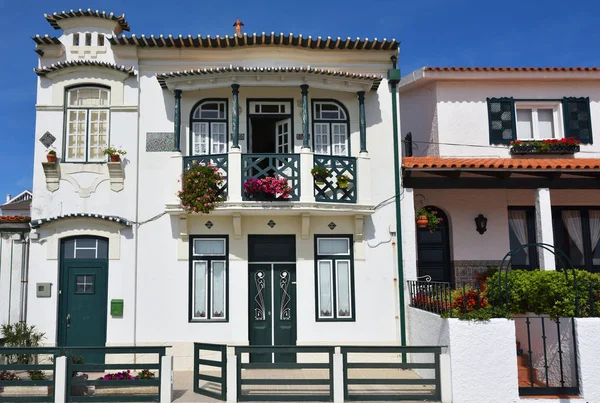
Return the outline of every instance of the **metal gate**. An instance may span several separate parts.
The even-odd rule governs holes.
[[[200,394],[224,401],[227,395],[227,345],[203,343],[194,343],[194,393]],[[211,370],[202,370],[201,367],[209,367]]]

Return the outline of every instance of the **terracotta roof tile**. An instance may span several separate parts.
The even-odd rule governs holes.
[[[596,72],[600,71],[600,68],[594,67],[519,67],[498,67],[490,66],[488,67],[484,66],[480,67],[444,66],[436,66],[434,67],[425,67],[424,71],[443,72]]]
[[[432,157],[405,157],[403,160],[403,167],[409,169],[516,169],[524,169],[543,170],[547,169],[566,170],[577,170],[600,169],[600,158],[573,158],[569,159],[559,158],[549,158],[545,159],[529,158],[454,158]]]

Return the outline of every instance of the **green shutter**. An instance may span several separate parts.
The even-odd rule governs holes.
[[[488,98],[487,101],[488,106],[489,128],[490,144],[510,144],[510,142],[516,139],[516,124],[514,102],[513,98]]]
[[[564,123],[565,137],[578,139],[583,144],[593,144],[590,111],[589,98],[563,98],[562,104],[563,108]]]

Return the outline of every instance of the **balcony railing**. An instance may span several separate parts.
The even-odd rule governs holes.
[[[270,176],[277,176],[287,179],[290,187],[290,197],[284,200],[298,201],[300,198],[300,158],[299,154],[242,154],[242,196],[243,200],[249,200],[248,196],[244,192],[244,184],[251,178],[260,179]]]
[[[319,202],[329,202],[356,203],[357,197],[356,164],[356,158],[352,157],[346,157],[319,155],[314,155],[314,165],[326,168],[329,172],[331,176],[327,178],[321,183],[314,182],[315,200]],[[341,179],[342,174],[346,177]]]
[[[183,171],[187,170],[190,166],[196,162],[203,165],[212,165],[217,167],[223,177],[223,181],[219,188],[218,195],[222,195],[227,198],[228,190],[228,154],[216,154],[212,155],[189,156],[183,158]]]

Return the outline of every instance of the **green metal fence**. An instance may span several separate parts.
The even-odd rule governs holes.
[[[216,167],[219,171],[223,177],[223,181],[220,185],[218,195],[223,195],[221,196],[227,197],[228,191],[228,154],[213,154],[215,155],[210,155],[188,156],[183,158],[183,173],[188,169],[195,163],[203,165],[211,165]]]
[[[0,374],[4,371],[14,373],[22,379],[16,380],[0,380],[0,402],[54,402],[54,397],[55,367],[54,358],[60,354],[60,349],[55,348],[33,347],[20,347],[16,348],[0,347]],[[43,371],[45,379],[31,380],[31,371]],[[39,395],[35,392],[37,388],[41,389],[46,388],[46,395]],[[16,387],[26,389],[17,392]],[[47,356],[43,359],[39,356]]]
[[[421,347],[379,346],[345,346],[341,348],[343,367],[344,401],[403,401],[407,400],[422,401],[441,401],[441,378],[440,357],[442,346]],[[433,362],[390,362],[389,360],[373,361],[373,355],[390,354],[403,355],[410,354],[412,359],[417,355],[428,355],[427,360]],[[394,378],[386,377],[351,377],[350,371],[363,370],[378,370],[384,370],[397,369],[399,376]],[[401,376],[405,374],[405,369],[418,370],[427,370],[433,374],[433,378],[421,378]],[[369,355],[369,362],[350,362],[348,354],[361,355]],[[361,385],[369,386],[369,390],[362,390],[351,387]],[[376,385],[384,385],[387,387],[380,391],[374,389]]]
[[[227,392],[227,345],[203,343],[194,343],[194,392],[200,394],[222,400],[226,400]],[[219,369],[220,376],[210,375],[201,372],[201,366],[206,366]],[[220,360],[218,361],[202,358],[201,352],[205,352],[220,353]],[[203,387],[200,386],[200,380],[211,382]],[[215,391],[208,389],[215,386],[214,384],[218,385],[219,390]]]
[[[314,155],[314,166],[326,168],[329,172],[330,176],[321,181],[315,180],[314,184],[315,200],[321,202],[357,203],[357,188],[356,157],[346,157],[323,155]]]
[[[158,347],[71,347],[65,348],[65,355],[72,358],[67,360],[67,402],[158,402],[160,398],[160,385],[162,376],[171,376],[167,374],[162,374],[160,370],[161,366],[161,359],[165,354],[167,346]],[[155,371],[156,376],[150,379],[114,380],[92,379],[79,379],[75,373],[103,372],[113,370],[146,370]],[[139,363],[130,363],[131,358],[122,359],[127,362],[111,363],[104,363],[110,361],[107,356],[112,355],[126,355],[144,355],[140,358],[146,361],[149,355],[155,355],[156,359],[151,362]],[[105,358],[103,363],[79,363],[74,358],[91,352],[98,352],[103,354]],[[135,394],[131,389],[126,389],[133,387],[152,387],[156,392],[143,391]],[[100,396],[97,392],[113,388],[124,389],[117,394],[104,393]]]
[[[244,200],[257,200],[254,195],[246,194],[244,186],[249,179],[262,179],[266,177],[278,177],[287,179],[290,190],[290,197],[274,199],[272,200],[281,201],[288,200],[297,202],[300,198],[300,158],[299,154],[244,154],[242,157],[242,192]]]
[[[333,401],[333,356],[335,347],[323,346],[243,346],[234,348],[237,359],[237,401]],[[271,354],[277,362],[277,355],[290,354],[294,356],[300,353],[320,354],[327,362],[298,363],[296,358],[293,362],[278,362],[245,363],[241,354]],[[312,374],[308,371],[301,374],[290,373],[289,370],[322,370],[318,373],[326,377],[308,377]],[[267,370],[264,377],[245,377],[247,370]],[[283,389],[277,390],[277,386],[305,386],[299,391]],[[248,389],[247,386],[271,386],[267,389]],[[309,387],[327,386],[323,390],[317,389],[312,392]],[[301,375],[301,379],[292,377],[292,375]],[[273,369],[273,374],[267,371]],[[285,376],[283,370],[288,370]]]

